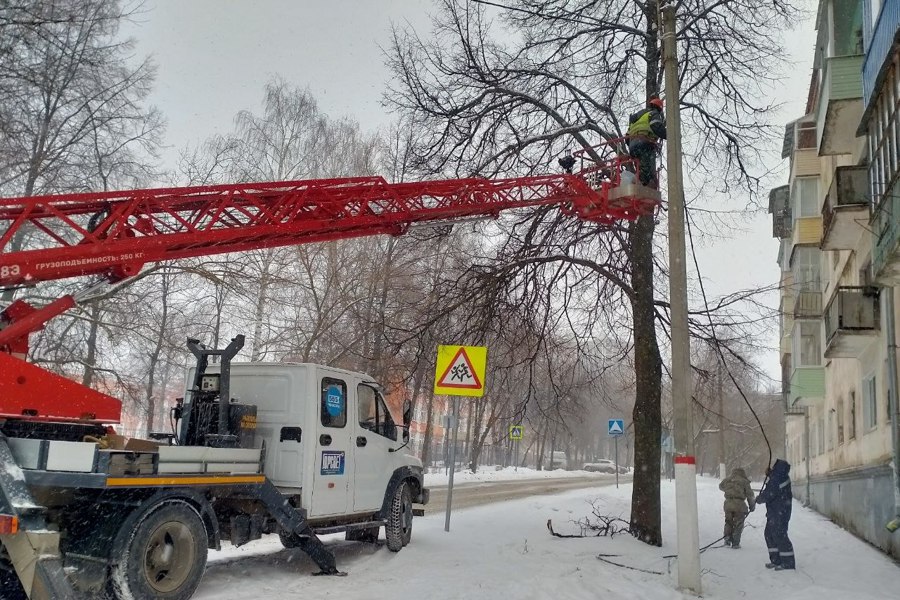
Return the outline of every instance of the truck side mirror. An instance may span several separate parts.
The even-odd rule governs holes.
[[[403,423],[404,427],[408,429],[409,425],[411,424],[412,418],[412,403],[407,399],[404,403],[403,418]]]

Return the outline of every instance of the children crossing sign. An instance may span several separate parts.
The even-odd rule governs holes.
[[[620,436],[624,434],[624,419],[608,419],[608,434],[612,436]]]
[[[521,425],[510,425],[509,435],[510,433],[510,439],[515,441],[522,440],[524,436],[524,427]]]
[[[438,349],[435,378],[434,393],[447,395],[479,397],[483,396],[485,376],[487,347],[453,346],[440,345]]]

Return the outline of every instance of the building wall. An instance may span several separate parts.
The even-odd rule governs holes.
[[[788,410],[785,418],[786,458],[791,463],[794,494],[812,507],[865,540],[900,558],[900,533],[891,534],[883,527],[895,515],[894,484],[890,464],[893,453],[888,401],[889,391],[885,318],[882,314],[880,334],[872,337],[857,357],[824,359],[822,397],[817,397],[810,377],[815,371],[792,370]],[[808,150],[795,150],[792,156],[789,183],[792,187],[796,177],[818,174],[820,208],[834,179],[835,170],[838,166],[867,164],[869,157],[867,137],[854,135],[859,129],[859,111],[835,111],[828,115],[833,120],[831,132],[847,138],[830,140],[831,146],[846,149],[846,154],[822,157]],[[822,305],[827,306],[838,287],[868,285],[872,276],[861,273],[872,261],[875,238],[868,223],[861,223],[856,247],[821,253]],[[860,80],[866,85],[865,106],[878,102],[880,87],[872,85],[877,71],[871,57],[829,61],[830,76],[824,79],[830,89],[825,91],[830,98],[846,97],[853,102],[861,95]],[[872,41],[880,64],[886,54],[885,45],[900,29],[900,1],[891,1],[878,26],[865,32],[867,49]],[[821,226],[817,227],[813,218],[796,219],[791,245],[816,243],[821,237]],[[864,380],[875,375],[875,425],[866,422]],[[900,126],[891,121],[886,124],[892,131],[894,149],[899,148]],[[821,101],[814,115],[806,115],[803,119],[824,118],[827,102]],[[790,290],[784,289],[782,307],[790,305]],[[898,175],[884,173],[882,177],[887,184]],[[900,102],[900,94],[891,94],[891,103]],[[900,319],[899,300],[895,309],[895,318]],[[893,223],[900,223],[900,214],[894,213]],[[782,343],[782,356],[791,347]],[[885,32],[885,14],[891,19]],[[867,134],[873,135],[872,120]],[[893,86],[891,76],[884,79]],[[828,341],[823,336],[823,351]],[[807,393],[799,394],[798,385]],[[864,20],[871,20],[871,10]]]
[[[900,558],[900,535],[892,534],[883,527],[893,516],[893,481],[890,466],[883,464],[861,468],[849,469],[839,472],[833,472],[827,477],[813,477],[810,482],[810,506],[841,526],[897,558]]]

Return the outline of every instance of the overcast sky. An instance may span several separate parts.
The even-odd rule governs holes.
[[[388,74],[380,46],[386,46],[392,23],[408,23],[423,32],[428,30],[432,0],[146,0],[144,16],[126,31],[137,38],[139,55],[152,54],[158,66],[158,77],[151,101],[167,115],[167,166],[173,167],[179,149],[213,135],[230,131],[237,111],[259,108],[265,83],[277,75],[291,83],[309,88],[329,117],[354,116],[366,130],[388,125],[392,118],[380,104]],[[779,273],[776,261],[778,246],[771,236],[771,217],[763,212],[750,221],[740,223],[733,239],[699,249],[701,271],[712,295],[777,282]],[[793,66],[772,99],[786,104],[779,121],[786,122],[803,115],[815,41],[813,16],[784,35]],[[774,379],[780,378],[777,332],[771,332],[771,351],[756,359]],[[776,292],[766,299],[771,306],[777,304]],[[815,0],[798,0],[811,8]],[[778,183],[787,183],[785,174]]]

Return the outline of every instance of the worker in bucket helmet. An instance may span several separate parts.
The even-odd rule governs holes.
[[[755,497],[744,469],[740,468],[735,468],[728,477],[720,482],[719,489],[725,493],[724,510],[725,514],[724,537],[724,544],[735,549],[740,548],[740,542],[746,516],[755,509]]]
[[[666,139],[666,131],[663,113],[663,101],[659,98],[650,98],[647,108],[630,115],[627,134],[629,155],[638,161],[640,173],[639,175],[641,183],[646,186],[659,187],[656,178],[656,156],[658,149],[659,140]]]
[[[777,459],[771,469],[767,470],[768,480],[757,498],[757,503],[767,505],[767,518],[764,535],[768,548],[770,561],[764,566],[777,570],[795,570],[795,559],[793,546],[788,536],[788,527],[792,510],[792,496],[791,483],[789,475],[790,465],[785,460]]]

